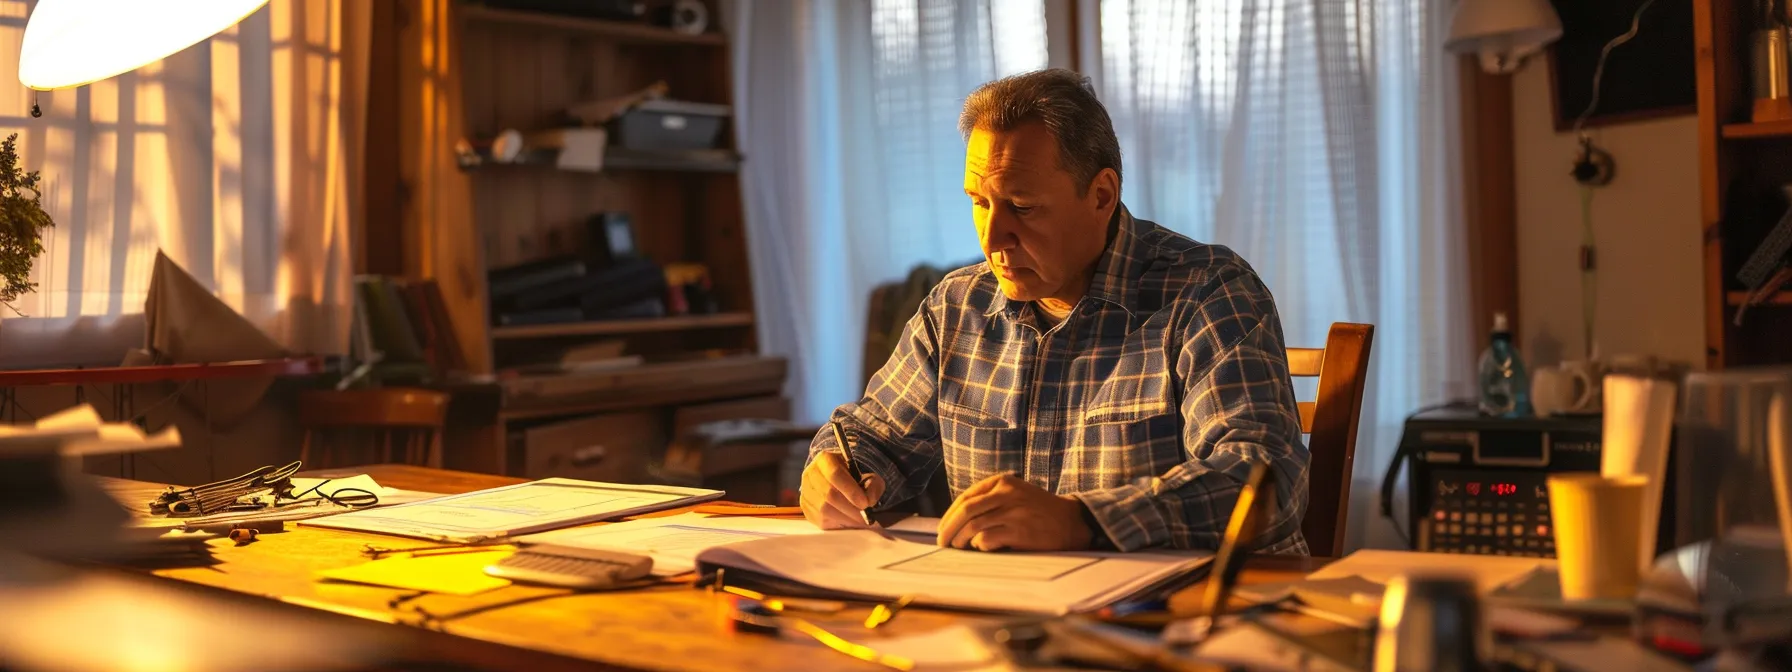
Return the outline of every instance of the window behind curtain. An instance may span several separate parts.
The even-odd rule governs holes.
[[[39,366],[51,363],[115,363],[125,347],[141,346],[141,332],[96,333],[93,328],[141,313],[157,250],[165,253],[223,301],[296,351],[339,352],[338,313],[345,313],[347,274],[345,136],[341,122],[342,42],[340,0],[276,0],[236,26],[162,61],[87,86],[35,94],[44,116],[29,117],[34,94],[20,85],[0,86],[0,134],[18,133],[23,167],[43,171],[43,206],[54,221],[32,273],[39,290],[14,303],[25,319],[6,311],[0,366]],[[15,82],[28,6],[27,2],[0,1],[0,81]],[[38,337],[35,345],[17,342],[21,334]],[[286,310],[302,302],[304,316]]]
[[[1402,0],[1100,0],[1101,92],[1120,136],[1126,171],[1122,197],[1134,213],[1201,240],[1233,247],[1251,263],[1274,293],[1290,347],[1322,345],[1331,322],[1374,323],[1376,331],[1358,451],[1351,536],[1371,543],[1390,529],[1370,522],[1369,492],[1397,442],[1405,415],[1421,406],[1469,394],[1474,353],[1466,352],[1468,322],[1457,180],[1455,60],[1440,48],[1451,3]],[[1315,394],[1311,380],[1299,384],[1303,399]]]

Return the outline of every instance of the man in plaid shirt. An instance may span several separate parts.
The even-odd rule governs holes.
[[[989,82],[968,96],[959,124],[967,143],[964,187],[987,261],[946,275],[910,321],[891,358],[873,377],[863,398],[834,411],[852,446],[840,446],[830,426],[816,435],[802,479],[802,505],[808,519],[823,528],[863,527],[862,509],[886,507],[921,494],[929,476],[946,478],[955,500],[942,519],[937,542],[958,548],[1032,550],[1218,548],[1244,478],[1255,460],[1272,465],[1277,509],[1256,541],[1265,552],[1307,553],[1299,527],[1306,508],[1307,463],[1281,328],[1272,296],[1249,265],[1226,247],[1203,244],[1130,215],[1121,203],[1121,156],[1109,117],[1083,78],[1065,70],[1046,70]],[[859,482],[850,475],[842,449],[865,475]]]

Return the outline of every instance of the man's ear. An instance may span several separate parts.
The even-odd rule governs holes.
[[[1092,179],[1087,193],[1096,210],[1104,215],[1111,215],[1118,204],[1119,196],[1119,175],[1111,168],[1104,168]]]

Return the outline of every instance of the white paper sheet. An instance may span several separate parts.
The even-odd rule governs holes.
[[[1221,629],[1195,648],[1195,658],[1203,662],[1261,672],[1350,672],[1349,668],[1335,664],[1257,627],[1241,626]],[[1296,629],[1282,622],[1284,628]],[[1319,628],[1329,627],[1322,624]]]
[[[918,634],[902,635],[880,639],[853,638],[855,642],[871,648],[882,654],[905,658],[915,665],[915,669],[920,671],[989,672],[1015,669],[991,648],[991,643],[971,628],[963,625],[954,625]]]
[[[293,493],[309,493],[297,498],[301,500],[340,495],[351,498],[361,494],[351,490],[359,490],[372,493],[378,497],[380,506],[394,505],[436,498],[443,494],[406,490],[381,486],[370,475],[360,474],[351,477],[333,478],[304,478],[296,477],[291,479]]]
[[[0,452],[6,452],[4,442],[15,441],[20,446],[41,446],[40,440],[58,441],[60,454],[68,456],[94,455],[180,447],[181,439],[178,429],[172,425],[153,435],[147,435],[136,425],[124,422],[105,422],[89,404],[80,404],[39,419],[31,425],[0,425]]]
[[[592,549],[618,550],[650,556],[654,562],[652,573],[659,576],[669,576],[695,571],[696,556],[702,551],[725,544],[776,536],[820,534],[821,530],[806,521],[742,516],[710,516],[694,513],[634,520],[617,523],[551,531],[517,538],[518,544],[545,544]]]
[[[553,478],[386,507],[363,510],[302,522],[311,526],[356,530],[453,542],[474,542],[532,533],[682,506],[719,498],[722,491],[688,488],[615,484],[558,478]]]
[[[891,524],[886,528],[892,532],[922,535],[937,536],[941,519],[932,517],[913,516]]]
[[[1211,553],[1050,553],[986,552],[945,548],[906,538],[889,539],[871,530],[838,530],[820,534],[748,541],[711,548],[699,554],[698,562],[782,577],[824,590],[893,599],[912,594],[915,603],[1010,612],[1056,615],[1099,608],[1180,574],[1198,569],[1211,560]],[[1007,570],[999,575],[984,570],[999,566]]]
[[[1456,575],[1472,579],[1483,594],[1541,567],[1555,568],[1554,559],[1471,555],[1363,549],[1355,552],[1309,575],[1308,579],[1334,579],[1355,576],[1385,585],[1396,575]]]
[[[1613,374],[1604,378],[1604,415],[1601,442],[1602,463],[1601,472],[1604,476],[1642,475],[1649,479],[1644,495],[1641,535],[1639,539],[1639,569],[1646,574],[1654,563],[1663,488],[1666,479],[1667,455],[1673,429],[1674,409],[1677,385],[1672,381]]]

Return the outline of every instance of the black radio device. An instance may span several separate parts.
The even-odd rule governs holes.
[[[1468,409],[1441,409],[1418,414],[1407,420],[1399,454],[1406,459],[1409,490],[1406,530],[1415,551],[1553,558],[1555,549],[1547,483],[1549,475],[1566,472],[1599,472],[1602,458],[1602,418],[1598,416],[1567,416],[1540,418],[1504,418],[1485,416]],[[1671,479],[1664,491],[1663,502],[1673,502]],[[1671,531],[1669,516],[1663,513],[1661,527]],[[1390,489],[1384,491],[1384,506],[1391,495]],[[1398,456],[1389,480],[1398,468]],[[1664,541],[1672,535],[1657,535]]]

